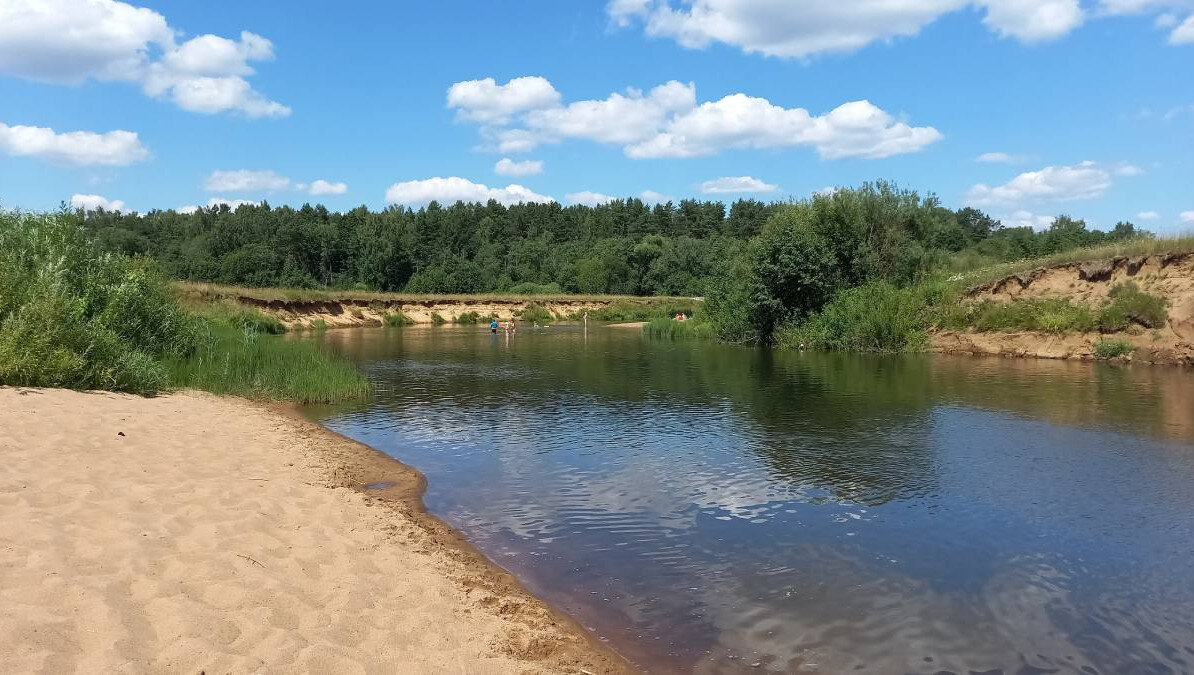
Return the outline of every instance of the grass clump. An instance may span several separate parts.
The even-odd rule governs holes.
[[[339,400],[358,397],[368,391],[368,383],[351,365],[336,360],[313,343],[290,342],[273,334],[281,331],[281,323],[254,310],[221,304],[192,311],[182,305],[168,281],[147,261],[99,251],[72,213],[32,214],[0,212],[0,384],[114,390],[149,395],[171,388],[196,387],[215,392],[300,401]]]
[[[528,305],[518,313],[518,318],[522,321],[537,324],[550,324],[555,318],[547,308],[542,305],[535,303]]]
[[[433,312],[430,318],[432,324],[437,326],[445,324],[447,322],[445,318],[437,312]]]
[[[650,338],[672,340],[695,339],[708,339],[715,338],[716,334],[712,326],[706,322],[692,320],[680,321],[670,318],[656,318],[649,321],[643,328],[644,335]]]
[[[410,318],[405,315],[402,311],[398,310],[398,311],[386,313],[383,317],[384,326],[395,327],[408,325],[414,322]]]
[[[984,332],[1034,331],[1058,334],[1069,332],[1087,332],[1097,328],[1095,313],[1085,305],[1065,299],[1046,299],[1019,299],[1004,303],[988,300],[976,303],[959,304],[942,309],[937,322],[940,327],[958,330],[972,329]]]
[[[1102,338],[1093,342],[1093,347],[1095,356],[1100,359],[1112,359],[1129,354],[1136,349],[1128,340],[1116,339],[1102,339]]]
[[[208,325],[209,332],[197,350],[185,358],[170,358],[166,363],[170,381],[177,387],[200,389],[219,394],[229,394],[258,399],[288,400],[303,403],[329,403],[366,397],[370,390],[369,384],[350,363],[335,359],[316,343],[309,340],[291,340],[214,322]]]
[[[776,332],[776,343],[783,347],[804,347],[817,349],[880,352],[914,351],[924,348],[928,341],[928,314],[930,305],[936,300],[932,287],[910,288],[898,288],[881,280],[840,292],[817,313],[810,315],[806,320],[782,324]]]
[[[476,324],[484,319],[476,311],[467,311],[458,315],[455,319],[455,323],[460,324]]]

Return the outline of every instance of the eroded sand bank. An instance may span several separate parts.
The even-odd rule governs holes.
[[[421,476],[381,454],[275,409],[193,392],[148,399],[118,394],[0,388],[0,672],[198,672],[607,673],[628,671],[624,663],[590,639],[580,627],[521,590],[514,580],[468,547],[454,531],[421,511]],[[392,487],[371,491],[349,486],[392,482]]]

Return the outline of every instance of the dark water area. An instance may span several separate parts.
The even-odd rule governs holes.
[[[428,476],[427,506],[541,596],[564,609],[626,656],[651,672],[1161,673],[1194,671],[1194,373],[1182,369],[1026,360],[931,356],[882,357],[769,351],[704,343],[649,342],[633,329],[564,326],[500,337],[468,326],[329,331],[319,338],[356,361],[377,385],[376,399],[361,405],[310,409],[323,424],[415,466]]]

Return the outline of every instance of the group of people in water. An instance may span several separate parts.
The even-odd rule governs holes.
[[[515,333],[516,331],[516,323],[513,319],[507,320],[501,323],[500,324],[496,317],[491,319],[490,326],[490,331],[495,334],[499,332],[499,330],[504,328],[504,332],[508,334]]]

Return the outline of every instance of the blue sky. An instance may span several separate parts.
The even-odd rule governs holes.
[[[588,202],[612,196],[785,199],[880,178],[939,196],[949,207],[974,204],[1011,224],[1047,225],[1049,216],[1067,212],[1103,228],[1125,219],[1162,233],[1194,230],[1194,3],[1190,0],[985,0],[926,0],[807,3],[772,0],[627,0],[588,2],[287,3],[204,2],[124,3],[109,0],[0,0],[0,206],[45,210],[75,197],[78,204],[116,203],[128,211],[203,205],[215,200],[267,200],[272,204],[321,202],[334,210],[462,197]]]

